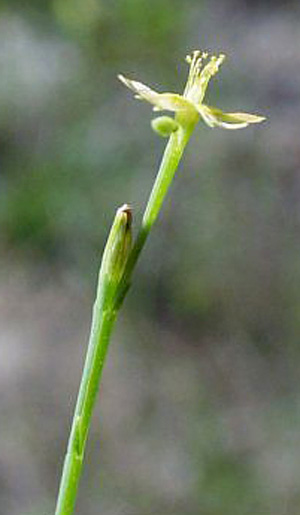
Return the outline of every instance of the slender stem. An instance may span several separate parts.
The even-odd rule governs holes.
[[[117,312],[128,290],[133,270],[152,227],[158,215],[177,168],[184,149],[194,125],[188,127],[180,128],[170,136],[154,185],[149,198],[143,218],[141,227],[127,261],[121,280],[106,292],[107,288],[100,270],[98,290],[94,307],[92,325],[87,354],[74,415],[60,486],[55,515],[72,515],[74,508],[83,461],[86,442],[93,410],[98,390],[105,358]]]
[[[166,195],[176,172],[185,147],[190,137],[196,123],[192,123],[184,128],[180,127],[177,131],[173,133],[170,137],[164,153],[156,179],[149,197],[143,217],[142,224],[133,247],[127,263],[122,281],[119,289],[120,299],[120,303],[124,300],[130,283],[132,273],[135,267],[136,263],[148,237],[152,227],[157,218]]]
[[[71,430],[67,452],[65,460],[55,515],[70,515],[73,513],[83,461],[85,445],[101,376],[109,342],[115,318],[115,312],[112,310],[103,310],[103,304],[100,291],[100,297],[97,298],[94,306],[92,326],[86,359],[85,363]]]

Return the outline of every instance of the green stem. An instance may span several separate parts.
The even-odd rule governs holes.
[[[181,158],[183,151],[193,129],[194,124],[184,129],[181,127],[170,136],[160,167],[158,174],[149,198],[143,218],[142,225],[129,256],[122,279],[116,288],[108,290],[108,296],[104,293],[105,285],[101,279],[102,275],[100,271],[98,291],[93,313],[93,318],[89,344],[72,425],[60,486],[55,515],[69,515],[73,513],[83,461],[84,453],[92,414],[98,390],[105,358],[116,315],[127,292],[133,270],[152,227],[158,215]]]
[[[137,261],[151,230],[153,225],[157,218],[167,193],[177,169],[184,150],[194,128],[196,121],[188,125],[171,134],[163,156],[157,176],[154,184],[144,213],[141,227],[133,247],[127,263],[122,281],[119,290],[120,300],[120,304],[124,299],[129,287],[131,276]]]
[[[94,306],[92,326],[86,359],[73,420],[67,451],[64,464],[59,493],[55,515],[70,515],[73,513],[83,461],[85,446],[93,410],[109,342],[116,314],[113,310],[103,310],[103,303],[100,296],[96,301]]]

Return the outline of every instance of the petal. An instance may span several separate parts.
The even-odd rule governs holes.
[[[145,100],[154,105],[154,110],[161,110],[180,111],[190,109],[196,110],[193,104],[179,94],[167,93],[158,93],[142,83],[137,81],[128,79],[122,75],[118,75],[118,77],[125,85],[136,93],[135,97],[139,99]]]
[[[198,106],[198,111],[202,117],[205,122],[211,127],[216,127],[216,126],[228,129],[238,129],[247,127],[249,124],[258,123],[262,122],[266,118],[264,117],[246,113],[226,113],[219,109],[202,104],[203,105]]]

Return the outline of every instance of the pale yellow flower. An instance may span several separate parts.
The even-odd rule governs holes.
[[[226,113],[217,108],[206,105],[203,101],[209,81],[218,71],[220,66],[225,59],[225,55],[213,56],[208,60],[208,52],[193,51],[192,55],[185,57],[190,66],[189,74],[183,95],[172,93],[158,93],[142,83],[137,81],[128,79],[122,75],[117,76],[126,86],[135,92],[135,97],[139,99],[145,100],[152,104],[155,111],[168,110],[179,114],[183,114],[186,120],[193,119],[200,116],[207,125],[211,127],[221,127],[227,129],[238,129],[246,127],[250,124],[262,122],[265,118],[261,116],[240,112]],[[203,61],[207,61],[204,66]]]

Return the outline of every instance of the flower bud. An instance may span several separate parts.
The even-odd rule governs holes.
[[[161,116],[156,118],[151,121],[151,125],[153,130],[163,137],[167,137],[169,136],[178,129],[179,125],[173,118],[166,116]]]
[[[108,237],[104,252],[100,272],[100,283],[102,279],[110,284],[118,284],[122,276],[131,248],[132,236],[131,232],[132,216],[131,207],[125,204],[117,210],[115,218]]]

